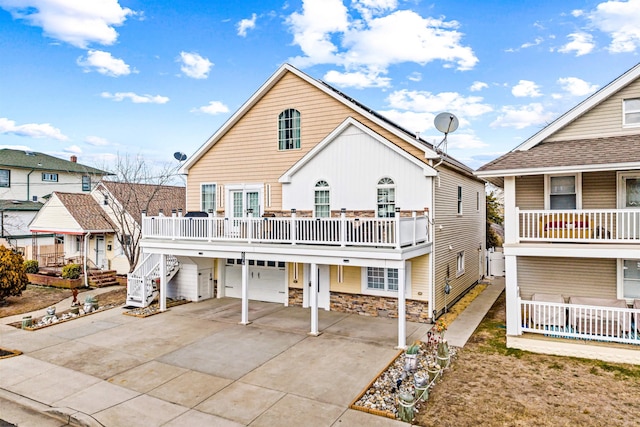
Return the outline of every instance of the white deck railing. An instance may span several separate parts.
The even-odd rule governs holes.
[[[399,248],[429,241],[429,222],[427,216],[415,216],[408,218],[301,218],[294,217],[262,218],[183,217],[179,216],[165,217],[143,217],[142,224],[143,239],[158,239],[229,242],[303,244],[320,245],[385,247]]]
[[[596,340],[640,345],[639,319],[640,309],[596,306],[523,300],[519,299],[520,312],[519,335],[524,332],[542,334],[549,336],[562,338]]]
[[[640,209],[611,209],[589,210],[520,210],[516,208],[518,215],[518,241],[571,242],[618,243],[640,243]]]

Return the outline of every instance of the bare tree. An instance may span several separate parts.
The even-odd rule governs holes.
[[[185,209],[186,195],[184,186],[168,185],[181,181],[177,178],[177,171],[181,164],[173,165],[168,163],[161,165],[151,165],[141,156],[119,155],[111,172],[115,174],[99,184],[94,195],[103,207],[104,216],[118,229],[115,237],[129,263],[130,273],[134,270],[140,259],[140,246],[142,235],[141,228],[143,211],[150,215],[158,215],[161,211],[168,215],[172,210]]]

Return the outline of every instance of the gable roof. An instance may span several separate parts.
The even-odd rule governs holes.
[[[350,126],[354,126],[388,148],[392,150],[405,159],[423,170],[425,176],[434,176],[438,174],[432,167],[412,156],[358,121],[351,117],[348,117],[335,129],[280,177],[279,182],[283,183],[287,183],[291,181],[293,175],[308,163],[318,154],[323,150],[339,136]]]
[[[36,232],[58,232],[62,233],[70,231],[75,232],[91,232],[95,233],[110,232],[115,232],[116,229],[107,217],[104,211],[90,194],[78,193],[53,192],[51,197],[33,220],[30,226],[30,230]],[[79,228],[78,230],[61,229],[53,223],[42,224],[38,225],[47,211],[47,207],[54,204],[56,200],[59,200],[66,212],[75,222]],[[63,214],[58,211],[58,215]]]
[[[141,211],[146,210],[148,215],[153,216],[157,215],[161,209],[165,215],[170,215],[172,210],[186,209],[186,187],[148,184],[124,183],[102,180],[98,186],[97,189],[101,186],[105,188],[111,195],[139,225],[141,222]]]
[[[371,109],[367,107],[324,82],[313,78],[289,64],[283,64],[204,144],[182,165],[181,173],[185,173],[224,135],[279,81],[288,73],[293,74],[334,99],[352,109],[406,142],[424,152],[426,159],[440,159],[440,154],[436,152],[435,147],[422,139]],[[450,157],[444,156],[445,162],[468,174],[472,175],[472,169]]]
[[[101,170],[75,162],[48,155],[43,153],[20,150],[6,149],[0,149],[0,166],[28,169],[52,171],[89,174],[94,175],[109,175],[111,173]]]

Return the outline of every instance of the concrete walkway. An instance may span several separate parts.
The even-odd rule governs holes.
[[[404,426],[401,422],[349,409],[349,404],[396,355],[397,324],[395,320],[319,311],[320,337],[308,336],[310,313],[308,309],[257,302],[249,304],[251,325],[239,326],[241,301],[224,298],[174,307],[164,313],[146,318],[124,316],[121,309],[109,310],[32,332],[7,326],[4,318],[0,327],[1,347],[22,349],[24,355],[0,360],[0,419],[22,425],[151,426],[272,426],[295,425],[333,426]],[[450,326],[447,336],[452,345],[464,344],[504,287],[504,281],[495,280]],[[432,326],[409,322],[407,326],[407,342],[423,337]],[[28,420],[20,407],[33,418],[43,414],[54,415],[58,421],[51,424]]]

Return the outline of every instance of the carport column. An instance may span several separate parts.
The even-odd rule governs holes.
[[[166,311],[167,307],[166,306],[167,278],[166,264],[167,258],[165,254],[161,254],[160,257],[159,273],[160,277],[159,301],[160,311]]]
[[[405,279],[405,273],[404,262],[401,267],[398,268],[398,338],[398,349],[406,349],[406,301],[405,292],[406,288]]]
[[[241,324],[246,325],[250,323],[248,319],[248,275],[249,271],[248,270],[249,264],[246,259],[246,255],[244,251],[241,254],[242,277],[241,290],[241,296],[242,300],[241,309]]]
[[[310,284],[309,295],[310,299],[311,319],[311,330],[309,335],[315,336],[319,336],[318,325],[318,294],[317,290],[318,286],[318,265],[314,263],[311,263],[310,268]]]

